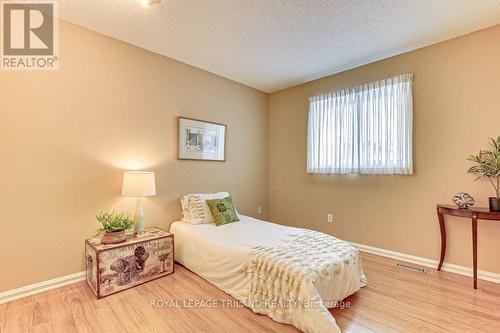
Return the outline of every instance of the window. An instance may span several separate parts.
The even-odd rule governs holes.
[[[348,89],[337,91],[322,95],[311,97],[308,120],[308,140],[307,173],[346,174],[413,174],[412,146],[413,126],[412,86],[413,74],[406,74]]]

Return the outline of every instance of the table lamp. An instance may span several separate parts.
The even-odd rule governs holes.
[[[135,230],[137,234],[144,234],[144,211],[141,204],[141,197],[151,196],[155,196],[156,194],[155,177],[154,172],[138,171],[125,171],[124,173],[122,187],[122,196],[131,197],[137,197],[137,205],[135,215],[138,221]]]

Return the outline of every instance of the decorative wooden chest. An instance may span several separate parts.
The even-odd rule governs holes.
[[[174,269],[174,240],[173,235],[158,228],[146,229],[145,234],[134,236],[130,235],[125,242],[114,244],[101,244],[100,238],[88,239],[85,243],[86,271],[86,282],[98,299],[172,273]]]

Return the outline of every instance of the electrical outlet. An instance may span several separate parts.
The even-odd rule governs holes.
[[[333,223],[333,214],[329,213],[328,215],[327,213],[327,222],[329,223]]]
[[[257,208],[257,212],[258,214],[262,214],[262,210],[261,206],[258,206]]]

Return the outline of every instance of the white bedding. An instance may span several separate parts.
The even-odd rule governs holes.
[[[169,230],[175,235],[175,260],[240,301],[246,304],[249,295],[251,282],[247,273],[248,264],[252,259],[252,252],[259,247],[268,247],[277,248],[287,245],[291,236],[302,234],[308,230],[283,226],[240,215],[241,221],[217,227],[213,224],[205,224],[193,225],[182,222],[174,222]],[[314,280],[314,286],[322,300],[329,302],[339,301],[359,290],[362,286],[366,285],[366,279],[361,269],[360,261],[357,250],[342,242],[355,258],[354,262],[336,265],[335,274],[322,279]],[[340,332],[332,316],[328,313],[328,317],[322,325],[311,322],[307,323],[308,319],[304,319],[305,323],[297,323],[284,320],[266,312],[272,318],[277,321],[291,323],[305,331],[324,332]],[[335,258],[335,253],[328,253],[330,257]],[[259,310],[252,310],[263,313]],[[340,242],[332,237],[335,241]]]

